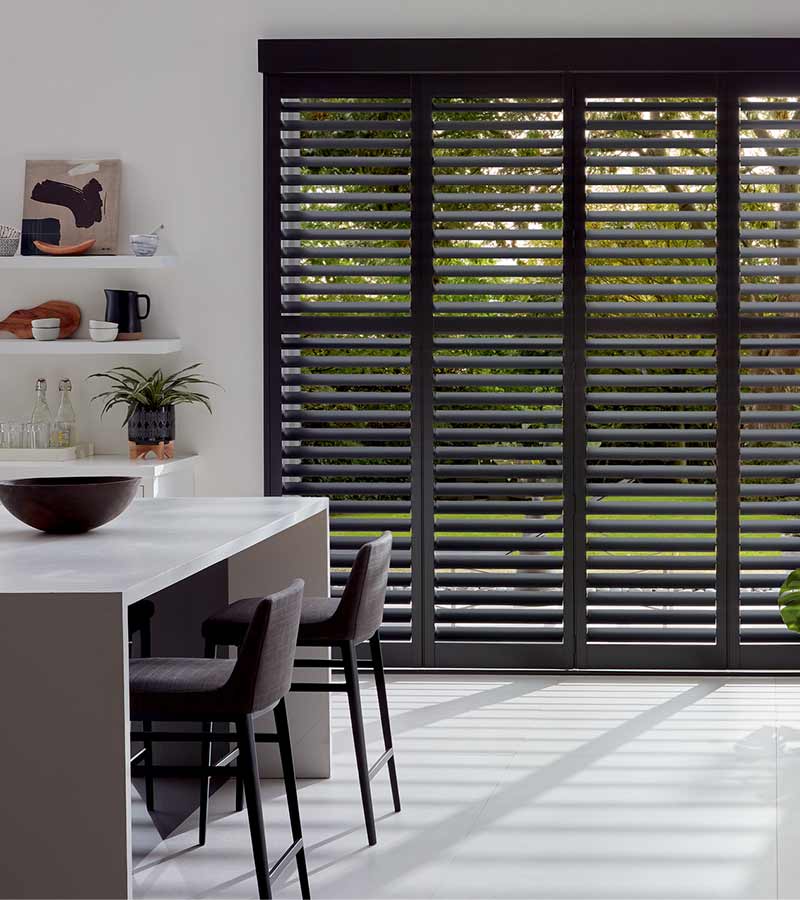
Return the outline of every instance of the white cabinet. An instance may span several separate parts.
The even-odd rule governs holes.
[[[149,459],[133,461],[122,455],[101,454],[82,459],[63,462],[0,462],[0,480],[31,477],[100,476],[137,476],[143,479],[139,489],[141,497],[187,497],[195,495],[195,471],[198,458],[196,454],[176,454],[175,458],[170,460]]]

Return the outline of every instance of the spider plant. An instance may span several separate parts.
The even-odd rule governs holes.
[[[129,366],[117,366],[107,372],[91,374],[89,378],[104,378],[111,382],[110,389],[92,397],[92,401],[99,400],[104,401],[101,417],[112,408],[121,404],[128,407],[123,427],[138,410],[155,410],[165,407],[199,403],[212,413],[208,395],[196,389],[202,385],[219,385],[215,382],[200,377],[196,371],[202,363],[196,363],[167,375],[159,368],[149,376]]]

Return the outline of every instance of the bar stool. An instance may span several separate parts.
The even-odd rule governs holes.
[[[129,640],[132,644],[134,636],[139,635],[139,658],[150,658],[152,653],[151,640],[151,628],[150,623],[155,611],[154,603],[148,599],[143,599],[128,607],[128,634]],[[154,807],[154,780],[152,774],[146,774],[145,779],[145,796],[146,808],[151,812]],[[132,761],[146,757],[152,764],[152,746],[150,740],[144,739],[144,748],[132,757]],[[151,730],[149,722],[145,721],[142,724],[142,730],[146,733]]]
[[[401,808],[390,722],[380,639],[378,632],[383,616],[392,545],[392,532],[385,532],[380,537],[365,544],[358,551],[341,598],[306,598],[303,603],[297,647],[325,647],[341,649],[345,683],[292,683],[292,691],[347,691],[364,816],[369,844],[374,845],[377,841],[370,781],[385,764],[388,768],[395,812],[400,812]],[[371,767],[368,762],[359,684],[359,669],[356,646],[368,640],[376,685],[385,751]],[[235,602],[205,620],[202,627],[207,657],[214,657],[218,645],[241,646],[250,616],[258,601],[256,597]],[[295,666],[314,665],[320,661],[297,659]],[[337,666],[339,661],[325,661],[324,665]],[[205,829],[201,808],[201,832]]]
[[[236,770],[243,780],[259,893],[260,898],[271,898],[271,882],[295,858],[303,899],[310,895],[287,715],[284,699],[290,688],[304,583],[297,579],[286,590],[255,600],[236,661],[199,658],[156,658],[132,660],[130,666],[130,694],[131,718],[135,720],[234,723],[235,731],[226,737],[238,746],[212,767],[205,758],[207,739],[203,733],[156,731],[151,734],[151,740],[202,742],[204,751],[204,764],[199,766],[148,766],[154,774],[208,776],[222,774],[222,768],[236,761]],[[291,823],[293,842],[273,867],[269,867],[265,839],[253,721],[255,716],[274,709],[277,734],[259,735],[259,739],[278,742]],[[142,735],[134,732],[133,737],[141,739]]]

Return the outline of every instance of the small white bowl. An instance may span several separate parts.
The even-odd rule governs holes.
[[[49,318],[44,318],[32,320],[32,327],[48,328],[51,327],[60,327],[60,319],[57,317],[51,317]]]
[[[132,251],[135,256],[144,257],[149,257],[154,255],[158,247],[159,241],[159,235],[155,234],[130,234],[129,240]]]
[[[92,340],[96,342],[110,342],[116,340],[118,333],[118,325],[115,323],[103,323],[104,326],[112,326],[110,327],[98,327],[90,325],[89,333]]]
[[[34,325],[32,327],[32,335],[35,340],[42,341],[50,341],[59,339],[60,329],[60,324],[53,327],[38,327]]]

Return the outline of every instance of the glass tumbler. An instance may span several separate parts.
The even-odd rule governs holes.
[[[26,423],[26,429],[27,439],[24,445],[31,449],[45,449],[50,447],[50,423]]]
[[[0,423],[0,446],[4,449],[19,449],[23,447],[25,434],[24,429],[24,423],[12,422],[5,421]]]

